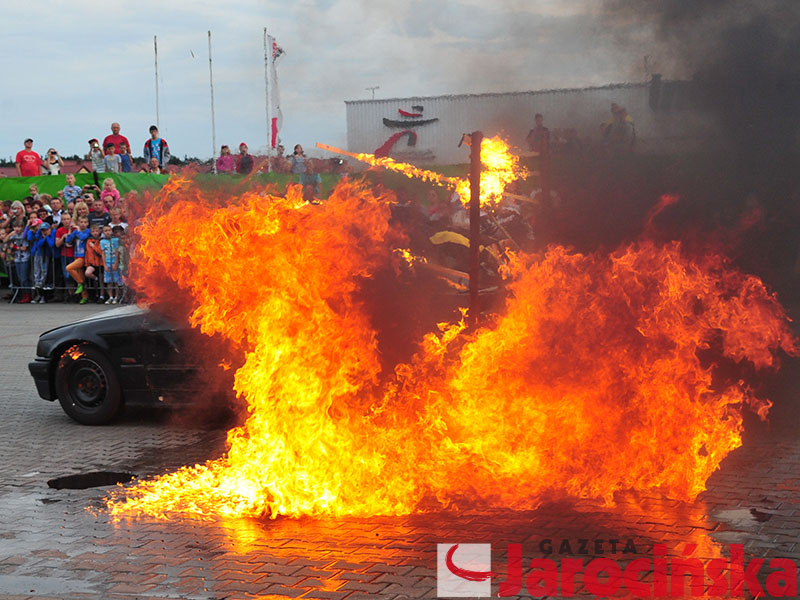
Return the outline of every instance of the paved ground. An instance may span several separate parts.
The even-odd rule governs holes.
[[[125,599],[142,598],[238,599],[286,596],[323,599],[416,598],[436,596],[436,543],[492,543],[496,586],[504,576],[507,544],[520,542],[527,572],[528,559],[543,557],[542,540],[553,539],[554,559],[604,557],[627,563],[637,556],[652,558],[654,544],[665,543],[671,556],[680,554],[689,542],[699,544],[694,556],[705,558],[727,555],[729,544],[743,543],[747,557],[785,557],[800,561],[800,443],[793,434],[797,423],[787,404],[793,398],[794,379],[790,372],[780,383],[783,405],[778,407],[782,426],[768,435],[763,427],[748,435],[746,446],[733,453],[709,482],[709,491],[689,505],[657,497],[622,498],[614,509],[591,502],[548,504],[536,511],[418,515],[398,518],[200,521],[186,518],[175,521],[139,520],[112,524],[100,507],[106,488],[61,491],[48,488],[47,481],[59,476],[96,471],[127,471],[145,476],[217,455],[222,449],[225,430],[187,426],[191,419],[150,411],[130,411],[113,427],[91,428],[75,424],[62,413],[58,405],[38,399],[26,369],[40,331],[102,309],[88,306],[1,306],[0,315],[0,598]],[[633,540],[637,554],[620,553],[626,540]],[[569,540],[573,556],[558,552],[562,540]],[[577,594],[592,598],[578,576]],[[582,539],[589,539],[588,554],[580,554]],[[622,540],[613,554],[610,539]],[[599,549],[593,540],[606,540]]]

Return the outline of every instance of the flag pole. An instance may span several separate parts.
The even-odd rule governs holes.
[[[271,142],[272,131],[270,115],[269,82],[269,58],[267,29],[265,26],[263,31],[264,39],[264,54],[265,76],[265,98],[267,134],[267,172],[270,172],[271,168],[270,162],[271,152]]]
[[[154,34],[154,52],[155,74],[155,88],[156,110],[156,126],[160,129],[160,118],[159,95],[158,68],[157,36]]]
[[[209,63],[210,88],[211,110],[212,140],[212,171],[215,175],[217,173],[216,162],[216,143],[215,120],[214,97],[213,81],[212,60],[211,37],[211,31],[208,29],[208,41]]]

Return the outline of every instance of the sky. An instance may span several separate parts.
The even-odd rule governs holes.
[[[98,2],[86,0],[44,0],[37,2],[4,0],[0,51],[5,58],[4,85],[0,87],[0,157],[12,157],[22,148],[25,137],[33,137],[35,150],[41,153],[54,146],[62,155],[85,154],[89,138],[109,135],[111,121],[117,121],[139,156],[150,125],[157,123],[153,40],[158,36],[159,128],[175,156],[211,157],[213,151],[209,78],[208,30],[212,32],[213,75],[217,150],[223,143],[235,147],[244,140],[256,154],[267,147],[263,33],[265,26],[285,52],[277,64],[284,124],[279,136],[287,149],[300,142],[313,157],[315,141],[344,147],[346,143],[345,101],[371,98],[370,86],[378,86],[375,98],[535,90],[644,80],[648,76],[642,62],[648,46],[640,27],[611,26],[596,13],[599,2],[587,0],[307,0],[170,1]]]

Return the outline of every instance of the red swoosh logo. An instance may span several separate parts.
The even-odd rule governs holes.
[[[460,568],[453,563],[453,555],[460,544],[456,544],[451,547],[447,553],[445,563],[449,571],[458,577],[466,580],[478,582],[484,581],[490,578],[494,574],[490,571],[473,571]]]

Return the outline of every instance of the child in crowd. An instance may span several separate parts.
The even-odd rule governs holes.
[[[122,221],[123,212],[121,207],[117,206],[110,210],[110,224],[112,227],[119,226],[123,228],[123,229],[127,229],[128,223]]]
[[[55,241],[55,245],[60,251],[60,259],[59,261],[65,287],[72,289],[72,280],[67,270],[67,265],[74,260],[74,248],[73,243],[66,244],[66,239],[73,229],[72,226],[72,218],[69,212],[63,212],[60,227],[56,230]]]
[[[121,159],[115,152],[115,147],[113,143],[108,143],[105,148],[106,153],[104,158],[105,172],[112,173],[119,173],[121,170]]]
[[[103,227],[103,237],[100,241],[100,247],[103,255],[104,263],[104,281],[107,293],[107,299],[104,304],[118,304],[117,294],[118,288],[121,281],[117,266],[117,253],[120,243],[119,237],[113,235],[112,227],[109,224]]]
[[[67,267],[67,271],[74,281],[78,283],[75,293],[81,295],[80,305],[88,303],[88,292],[85,288],[84,284],[85,280],[84,271],[85,264],[86,243],[91,233],[87,216],[81,216],[77,218],[77,229],[74,229],[66,238],[65,243],[70,244],[74,244],[74,259]]]
[[[95,173],[105,173],[105,157],[97,139],[93,138],[89,140],[90,150],[86,158],[92,162],[92,171]]]
[[[97,281],[97,287],[96,302],[101,303],[105,301],[103,282],[103,268],[104,262],[103,253],[100,245],[102,229],[100,223],[92,223],[90,226],[90,236],[86,241],[86,246],[84,259],[86,267],[85,272],[85,277],[89,279]]]
[[[100,194],[100,198],[103,202],[104,208],[108,213],[111,208],[119,205],[120,194],[116,187],[114,179],[109,177],[104,180],[103,184],[103,188]]]
[[[45,303],[44,290],[48,282],[48,269],[52,260],[55,233],[50,223],[37,218],[29,223],[29,229],[27,235],[34,268],[34,286],[32,303]]]
[[[120,141],[119,148],[119,155],[121,167],[121,172],[128,173],[132,172],[132,159],[128,148],[126,143]]]
[[[216,165],[217,173],[235,173],[235,159],[231,153],[228,145],[222,145],[221,148],[220,155],[217,160]]]
[[[66,177],[66,186],[62,189],[64,203],[75,202],[80,197],[82,190],[79,186],[75,185],[75,176],[69,173]]]
[[[119,239],[115,260],[116,260],[116,270],[118,274],[119,280],[118,284],[120,288],[118,296],[119,301],[122,302],[126,297],[126,293],[129,258],[129,251],[127,245],[127,230],[119,226],[112,227],[112,234]]]
[[[102,227],[110,222],[110,216],[106,211],[102,200],[98,199],[92,200],[92,209],[88,216],[90,226],[98,225]]]
[[[20,218],[13,221],[13,232],[8,239],[8,251],[13,259],[14,269],[16,275],[15,284],[22,292],[20,299],[20,303],[31,303],[29,272],[29,264],[30,260],[29,245],[27,238],[24,232],[25,226],[25,222]]]
[[[35,184],[31,184],[29,187],[29,196],[33,202],[34,201],[39,200],[39,193],[38,186]]]

